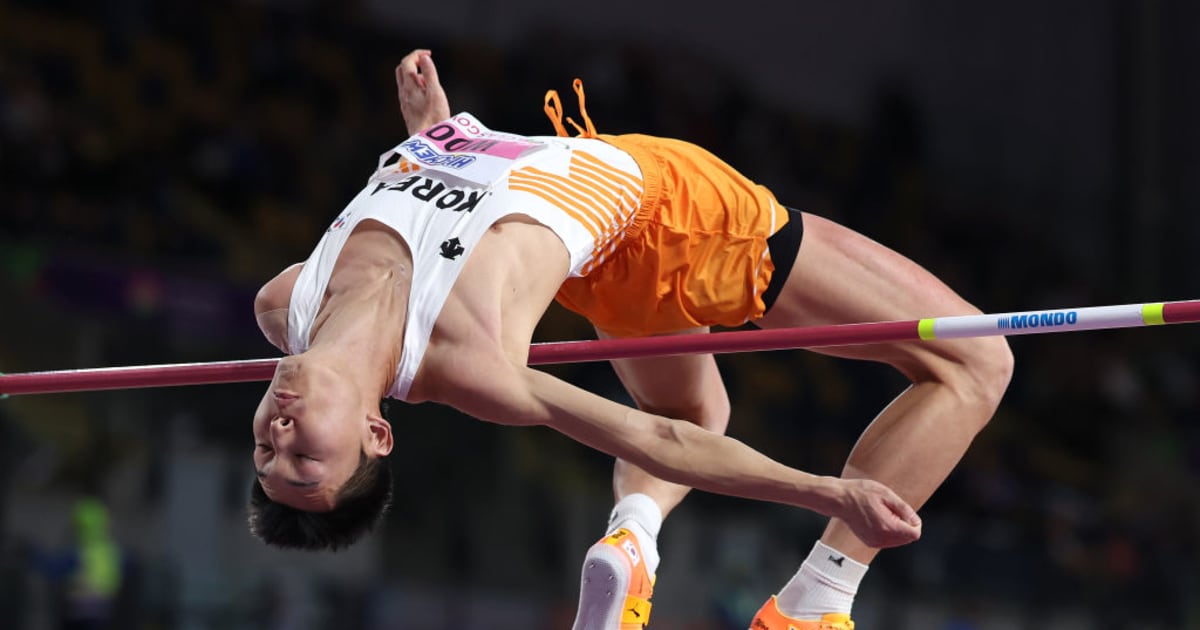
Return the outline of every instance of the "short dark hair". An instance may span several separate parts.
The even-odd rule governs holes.
[[[362,451],[358,467],[338,492],[333,510],[325,512],[311,512],[298,509],[273,501],[266,494],[257,478],[252,481],[248,509],[248,521],[251,532],[270,546],[287,549],[320,550],[338,551],[347,548],[375,527],[390,506],[393,492],[393,480],[390,462],[386,456],[370,458]]]

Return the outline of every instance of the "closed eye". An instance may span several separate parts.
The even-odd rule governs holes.
[[[315,462],[319,462],[320,460],[310,456],[303,454],[294,454],[297,459]],[[256,447],[263,450],[267,452],[272,452],[273,450],[269,444],[263,443],[256,443]]]

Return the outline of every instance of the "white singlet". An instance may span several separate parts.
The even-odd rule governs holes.
[[[325,299],[328,282],[344,244],[360,220],[373,219],[396,231],[412,253],[413,270],[402,352],[389,397],[406,400],[438,316],[466,260],[491,224],[511,214],[527,215],[552,230],[562,240],[570,256],[570,276],[583,276],[609,253],[634,218],[642,192],[642,174],[630,155],[598,139],[519,136],[490,131],[468,114],[461,114],[411,137],[381,157],[379,168],[365,186],[328,228],[300,272],[291,295],[288,319],[288,347],[294,355],[309,349],[312,325]]]

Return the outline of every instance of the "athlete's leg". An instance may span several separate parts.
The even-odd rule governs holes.
[[[887,484],[915,507],[921,506],[950,473],[977,434],[991,418],[1007,386],[1012,371],[1012,356],[1003,337],[840,347],[819,350],[832,355],[884,362],[894,366],[913,383],[875,418],[854,447],[843,472],[844,477],[867,477]],[[853,231],[816,216],[805,214],[803,239],[793,267],[774,306],[758,323],[765,328],[910,319],[979,313],[928,271],[905,257]],[[860,542],[841,521],[831,520],[820,541],[840,554],[866,565],[879,551]],[[809,559],[826,561],[824,546]],[[851,574],[855,589],[862,572]]]
[[[581,579],[580,603],[574,628],[578,630],[612,630],[616,628],[639,628],[647,622],[654,575],[658,564],[657,537],[662,521],[682,500],[690,488],[658,479],[631,463],[618,459],[614,468],[613,485],[616,501],[604,539],[592,547],[585,558]],[[724,432],[729,419],[730,405],[722,379],[711,354],[616,360],[612,362],[619,377],[640,409],[656,414],[690,420],[711,431]],[[708,328],[698,328],[677,334],[707,333]],[[637,544],[631,554],[630,544]]]
[[[689,420],[711,431],[724,433],[729,419],[730,404],[722,378],[712,354],[613,360],[612,364],[619,378],[640,409],[647,412],[674,418]],[[656,501],[664,517],[684,498],[690,488],[658,479],[634,465],[618,459],[614,468],[614,492],[617,500],[634,493],[646,494]],[[708,328],[697,328],[675,334],[700,334],[708,332]]]

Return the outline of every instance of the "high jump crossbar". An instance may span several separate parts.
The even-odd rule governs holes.
[[[780,329],[731,331],[700,335],[683,335],[541,343],[531,345],[528,364],[541,365],[707,353],[729,353],[993,336],[1001,336],[1111,329],[1200,322],[1200,300],[1180,301],[942,317],[911,320],[829,325]],[[279,358],[81,369],[0,374],[0,395],[72,392],[259,381],[271,380]]]

